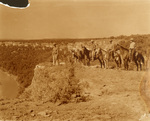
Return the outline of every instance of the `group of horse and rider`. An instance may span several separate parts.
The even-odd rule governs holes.
[[[82,63],[85,65],[90,65],[90,62],[98,59],[100,63],[101,67],[108,68],[109,68],[109,62],[114,60],[118,68],[122,66],[122,64],[127,71],[129,68],[129,63],[131,63],[135,62],[135,63],[137,67],[137,71],[140,65],[140,69],[142,70],[142,66],[144,63],[144,58],[142,54],[138,52],[137,52],[136,48],[136,44],[133,38],[131,38],[129,48],[126,48],[119,44],[114,44],[113,40],[111,40],[108,42],[110,43],[105,46],[101,47],[93,40],[92,39],[89,43],[91,48],[90,49],[84,45],[82,42],[81,47],[81,49],[71,50],[71,57],[76,60],[74,61],[77,62],[77,61]],[[53,65],[57,65],[59,64],[58,59],[59,52],[58,45],[56,44],[54,44],[52,52],[53,61]]]

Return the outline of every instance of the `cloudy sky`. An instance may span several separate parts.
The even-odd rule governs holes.
[[[33,39],[54,38],[89,38],[93,37],[94,38],[114,36],[122,35],[141,34],[150,34],[150,0],[30,0],[30,6],[25,9],[16,9],[7,7],[3,5],[0,5],[0,39]]]

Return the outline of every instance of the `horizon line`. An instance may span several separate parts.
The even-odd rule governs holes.
[[[16,41],[21,40],[19,41],[23,40],[21,41],[34,40],[54,40],[52,39],[57,40],[62,40],[60,39],[65,40],[65,39],[68,40],[73,39],[77,40],[82,39],[105,39],[103,38],[107,39],[112,37],[116,38],[117,37],[124,36],[128,37],[132,36],[136,36],[139,35],[137,36],[146,35],[150,35],[150,33],[148,34],[138,34],[124,35],[113,36],[105,37],[94,37],[88,38],[90,37],[86,38],[81,38],[83,37],[79,38],[44,38],[30,39],[0,39],[0,41],[11,41],[9,40],[14,41]]]

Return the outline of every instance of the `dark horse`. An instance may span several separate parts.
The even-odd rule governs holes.
[[[126,48],[119,44],[118,43],[115,47],[115,52],[116,52],[120,55],[121,59],[122,66],[123,64],[126,71],[127,69],[128,71],[129,65],[129,60],[130,62],[129,57],[130,57],[129,54],[129,49]],[[118,51],[119,49],[119,53]]]
[[[82,57],[82,61],[84,65],[90,65],[90,63],[92,55],[92,51],[87,49],[84,45],[82,48],[82,52],[81,50],[83,56]]]
[[[99,47],[98,51],[95,51],[94,60],[97,60],[98,59],[100,63],[101,69],[103,65],[105,69],[107,66],[107,59],[108,61],[107,56],[107,52],[103,50],[100,48]],[[82,49],[82,54],[84,55],[83,58],[83,64],[86,65],[90,65],[90,61],[92,60],[92,51],[87,49],[88,48],[84,47]]]
[[[139,66],[140,66],[140,70],[144,69],[143,68],[142,66],[144,65],[144,58],[142,54],[136,51],[134,51],[133,54],[133,60],[135,63],[137,67],[137,72],[139,70]]]

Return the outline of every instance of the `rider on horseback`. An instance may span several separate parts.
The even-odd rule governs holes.
[[[135,43],[133,39],[134,38],[131,38],[130,42],[129,51],[131,63],[133,60],[133,54],[135,50]]]

